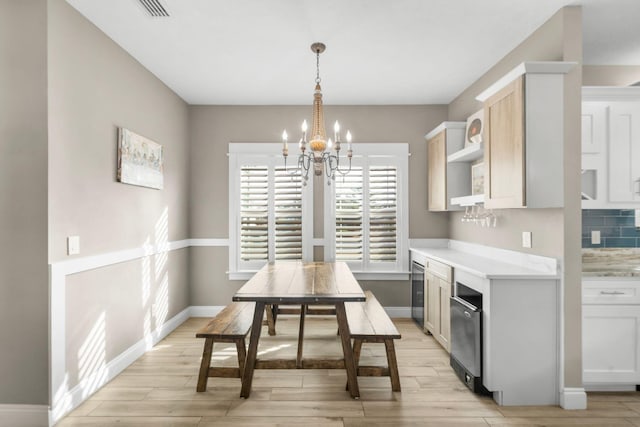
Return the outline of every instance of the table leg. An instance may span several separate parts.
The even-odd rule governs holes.
[[[301,305],[300,321],[299,326],[298,346],[297,350],[296,367],[301,370],[302,367],[303,344],[304,334],[304,329],[306,309],[307,305]]]
[[[265,306],[265,302],[255,302],[255,309],[246,361],[242,378],[242,382],[241,397],[248,398],[250,394],[252,382],[257,356],[258,345],[264,313]]]
[[[357,380],[357,375],[353,351],[351,343],[351,338],[347,320],[344,302],[338,302],[336,305],[336,314],[341,341],[343,349],[345,366],[347,373],[347,382],[349,391],[352,398],[359,398],[360,396]]]

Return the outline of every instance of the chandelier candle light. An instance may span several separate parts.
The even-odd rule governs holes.
[[[331,186],[331,181],[335,179],[335,172],[345,175],[351,171],[352,147],[352,137],[350,131],[346,132],[347,148],[347,157],[349,161],[349,166],[347,170],[340,169],[340,157],[341,143],[340,126],[337,120],[334,126],[334,135],[335,143],[332,143],[331,138],[327,139],[324,124],[323,107],[319,71],[319,56],[327,47],[322,43],[313,43],[310,48],[316,55],[317,74],[315,80],[316,84],[314,94],[311,139],[307,142],[307,123],[305,119],[302,124],[302,136],[299,142],[299,148],[301,152],[298,157],[297,173],[301,173],[304,179],[303,185],[307,185],[308,177],[312,162],[315,176],[322,176],[323,168],[328,180],[327,184]],[[288,154],[288,136],[285,129],[282,134],[283,144],[282,154],[284,158],[285,170]],[[311,151],[307,153],[307,143]],[[336,154],[331,154],[333,149]]]

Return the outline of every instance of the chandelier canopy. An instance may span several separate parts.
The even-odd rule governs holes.
[[[345,175],[350,172],[352,155],[351,133],[347,131],[346,135],[347,145],[347,156],[349,163],[348,169],[344,170],[340,168],[340,157],[341,143],[340,126],[337,120],[334,125],[334,133],[335,145],[330,138],[327,140],[324,122],[323,106],[319,70],[319,55],[325,51],[326,47],[323,43],[316,42],[311,45],[311,49],[316,55],[316,61],[317,71],[313,101],[311,137],[307,143],[307,123],[305,119],[301,125],[302,136],[299,142],[300,153],[298,159],[297,172],[303,175],[305,185],[307,184],[309,172],[312,162],[315,176],[322,176],[323,170],[328,179],[328,185],[334,180],[336,172]],[[288,155],[288,136],[285,129],[282,136],[283,140],[283,147],[282,151],[286,168],[286,163]],[[309,153],[305,152],[308,144],[310,149]]]

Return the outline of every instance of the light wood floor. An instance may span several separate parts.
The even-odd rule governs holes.
[[[583,411],[567,411],[557,407],[499,407],[489,398],[477,396],[468,391],[454,375],[449,365],[448,355],[431,337],[423,334],[411,320],[401,319],[395,322],[403,337],[396,345],[403,392],[391,392],[388,378],[359,378],[361,400],[352,400],[345,390],[346,376],[342,370],[259,370],[255,373],[252,396],[247,400],[239,398],[240,379],[210,378],[207,392],[198,394],[195,390],[203,341],[194,337],[196,331],[207,319],[192,317],[161,342],[59,423],[59,426],[201,426],[327,426],[331,427],[420,426],[599,426],[640,426],[640,393],[605,393],[589,394],[588,409]],[[308,317],[306,328],[305,354],[313,356],[341,354],[335,319],[330,317]],[[260,358],[295,357],[296,349],[297,317],[280,317],[278,321],[278,336],[269,337],[264,326],[260,344]],[[229,366],[236,365],[234,344],[215,344],[213,361]],[[362,354],[362,364],[384,363],[384,346],[379,344],[364,344]]]

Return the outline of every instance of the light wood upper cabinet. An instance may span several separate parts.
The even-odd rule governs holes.
[[[446,183],[447,179],[446,172],[446,140],[445,131],[443,130],[435,136],[427,141],[428,153],[428,202],[429,210],[434,211],[443,211],[447,210],[447,206]]]
[[[524,153],[524,76],[521,76],[488,99],[484,104],[486,141],[489,141],[485,149],[485,207],[497,208],[521,207],[525,206],[525,191],[524,184],[525,176]]]
[[[564,163],[564,75],[577,64],[570,62],[527,62],[519,65],[476,98],[484,103],[485,119],[484,133],[485,147],[485,208],[541,208],[564,207]]]
[[[460,209],[460,207],[451,205],[451,198],[465,195],[468,190],[470,179],[469,168],[461,164],[455,164],[447,163],[447,156],[462,149],[464,145],[465,122],[444,122],[425,136],[427,143],[427,189],[428,210],[433,211],[444,211]]]

